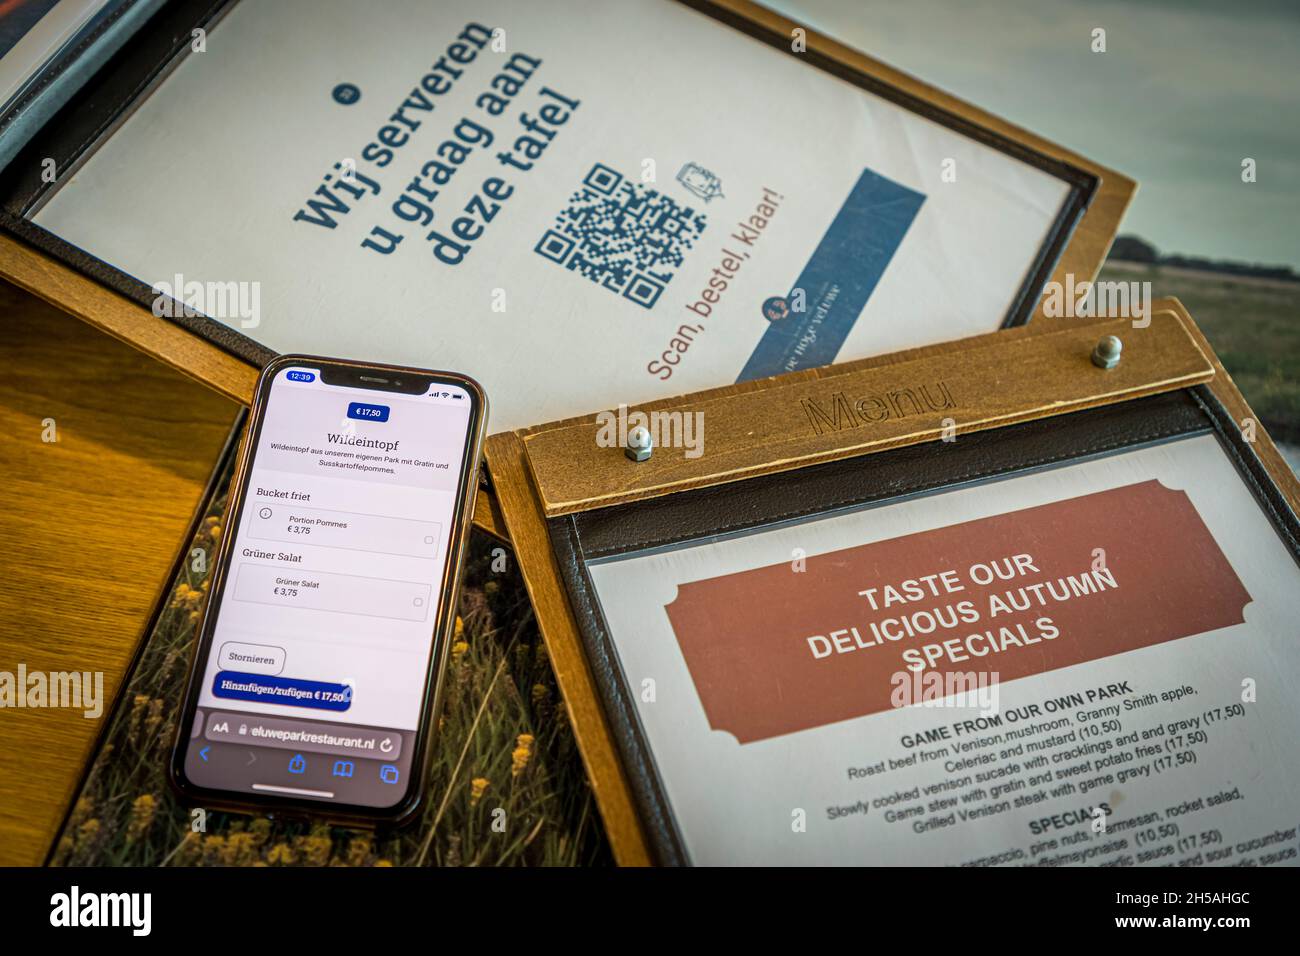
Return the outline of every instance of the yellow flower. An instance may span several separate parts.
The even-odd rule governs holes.
[[[202,865],[222,865],[226,852],[226,837],[218,834],[210,834],[203,837],[202,854]]]
[[[455,620],[454,629],[454,638],[459,641],[462,637],[464,629],[464,623],[461,617],[457,616]]]
[[[90,797],[82,795],[77,801],[69,822],[72,827],[75,827],[92,814],[94,807],[93,801]]]
[[[532,702],[536,705],[544,702],[549,696],[549,687],[539,683],[532,686],[531,693]]]
[[[463,641],[458,641],[453,644],[452,650],[453,662],[458,662],[468,649],[469,646],[467,642]]]
[[[331,840],[326,836],[314,833],[311,835],[300,837],[295,842],[302,856],[303,865],[316,866],[323,866],[328,862],[332,847]]]
[[[89,843],[99,834],[101,824],[98,818],[93,818],[87,820],[81,824],[78,831],[77,838],[78,843]]]
[[[526,768],[532,753],[534,738],[532,734],[520,734],[517,738],[517,746],[512,753],[512,777],[518,777]]]
[[[155,798],[150,794],[142,794],[133,802],[130,820],[128,827],[128,835],[131,840],[136,840],[142,837],[148,830],[152,824],[155,811]]]
[[[256,861],[256,839],[252,833],[246,831],[231,834],[228,839],[227,853],[225,855],[225,860],[229,865],[240,866],[248,866]]]
[[[485,778],[479,777],[471,780],[471,791],[470,800],[471,806],[475,806],[481,798],[489,785],[489,780]]]
[[[371,853],[372,849],[371,841],[368,836],[353,837],[349,844],[346,859],[349,865],[356,866],[362,866]]]
[[[293,852],[287,844],[282,842],[271,847],[267,854],[267,862],[274,865],[291,865],[294,859]]]
[[[186,834],[176,858],[177,865],[195,865],[200,858],[202,846],[202,835],[196,831],[191,831]]]

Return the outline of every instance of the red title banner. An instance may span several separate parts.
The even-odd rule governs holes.
[[[681,585],[674,601],[665,608],[712,729],[725,730],[746,743],[887,710],[898,675],[995,673],[1004,682],[1239,624],[1250,597],[1187,496],[1154,480],[844,550]]]

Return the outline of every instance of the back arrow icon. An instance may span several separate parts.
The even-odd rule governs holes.
[[[205,746],[199,750],[199,754],[201,758],[204,762],[208,762],[208,753],[210,749],[210,745]]]

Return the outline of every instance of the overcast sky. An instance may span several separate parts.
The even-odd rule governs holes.
[[[1157,0],[761,0],[782,13],[1136,179],[1140,187],[1120,229],[1152,241],[1162,251],[1300,267],[1300,1]],[[1241,181],[1241,162],[1247,156],[1257,161],[1257,183]],[[1091,52],[1092,30],[1106,29],[1107,52]]]

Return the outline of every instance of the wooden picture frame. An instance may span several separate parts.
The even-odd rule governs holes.
[[[1063,414],[1083,421],[1177,398],[1198,406],[1224,441],[1231,440],[1237,467],[1295,557],[1300,551],[1300,485],[1181,304],[1171,298],[1153,303],[1150,327],[1134,329],[1128,319],[1106,319],[1042,324],[645,405],[639,412],[704,411],[710,435],[706,453],[692,461],[675,452],[638,464],[596,441],[601,419],[587,416],[490,437],[486,450],[498,499],[544,634],[617,859],[621,864],[687,863],[654,772],[624,687],[620,698],[615,664],[592,649],[590,615],[599,602],[581,587],[579,551],[566,551],[565,522],[578,516],[601,536],[601,515],[624,513],[608,527],[628,527],[641,509],[646,542],[671,525],[690,524],[685,509],[673,504],[712,492],[715,505],[732,498],[756,525],[763,520],[746,488],[784,477],[786,489],[803,487],[819,468],[887,460],[891,450],[910,450],[949,434],[988,433],[991,445],[1023,428],[1040,429],[1019,441],[1036,448]],[[928,408],[863,427],[819,428],[806,405],[811,396],[882,394],[912,383],[944,381],[956,398],[952,408]],[[1119,366],[1105,371],[1089,360],[1094,345],[1106,334],[1120,335],[1127,347]],[[1098,435],[1113,432],[1111,420],[1097,418]]]

